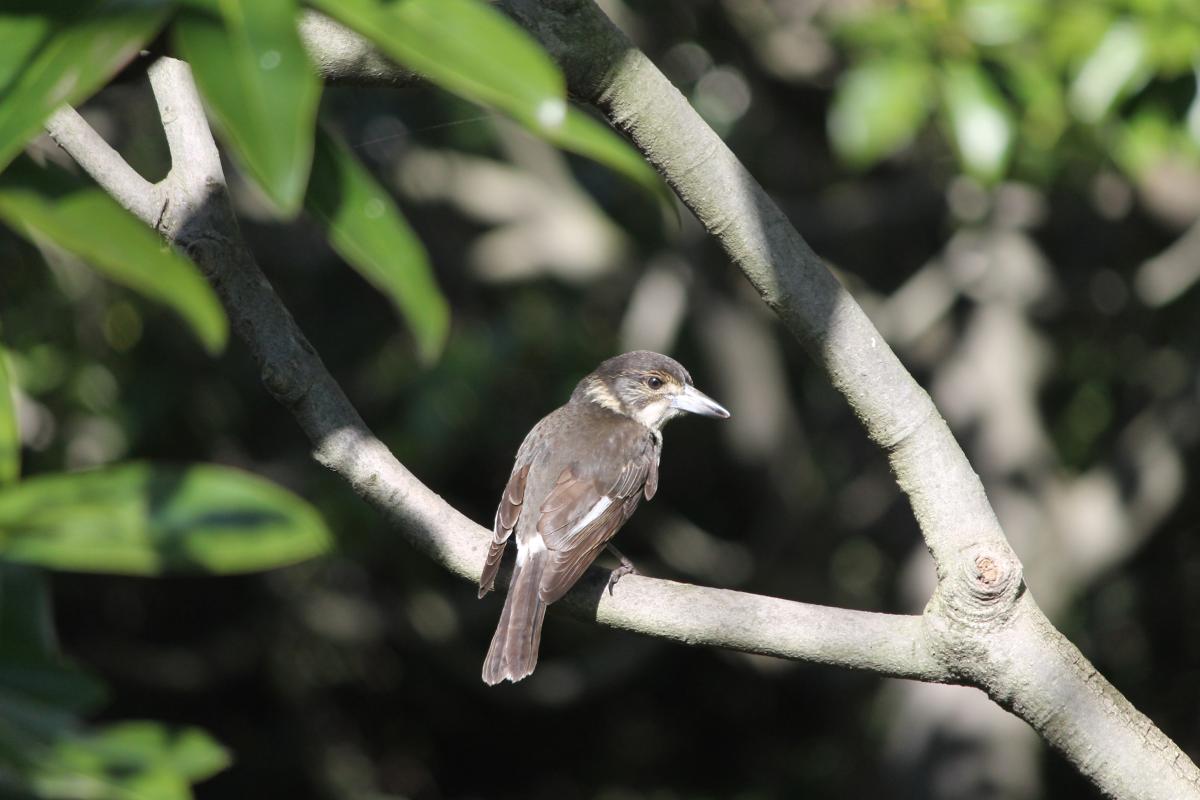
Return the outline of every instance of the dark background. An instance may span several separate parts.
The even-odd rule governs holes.
[[[824,667],[680,646],[548,615],[538,672],[518,686],[484,687],[478,671],[500,608],[411,549],[344,485],[309,459],[304,436],[263,390],[247,352],[235,343],[221,359],[207,359],[169,312],[0,232],[6,338],[27,395],[25,474],[134,458],[239,464],[295,489],[317,505],[339,538],[336,554],[295,567],[247,577],[154,580],[55,574],[56,617],[65,651],[106,680],[112,696],[97,719],[150,718],[202,726],[233,751],[234,766],[196,789],[198,798],[511,798],[1090,797],[1096,793],[1023,725],[971,690],[925,687]],[[1160,70],[1095,125],[1072,124],[1043,154],[1018,135],[1004,181],[970,176],[937,112],[906,146],[858,170],[833,153],[825,124],[840,79],[871,54],[841,27],[850,12],[883,18],[890,6],[729,1],[638,3],[611,8],[618,21],[691,99],[851,289],[950,422],[984,480],[1040,603],[1097,668],[1193,758],[1200,754],[1200,548],[1195,531],[1200,294],[1192,287],[1163,302],[1147,289],[1146,262],[1180,241],[1197,214],[1200,179],[1193,150],[1168,148],[1133,165],[1120,135],[1151,101],[1182,131],[1196,81]],[[644,573],[829,605],[916,614],[928,598],[932,569],[907,504],[843,401],[693,221],[661,222],[651,201],[601,167],[559,154],[495,118],[436,91],[328,90],[322,112],[393,189],[425,243],[455,318],[445,356],[429,370],[416,365],[410,340],[384,298],[338,262],[308,221],[279,225],[229,164],[243,229],[264,270],[370,426],[421,480],[474,520],[488,525],[522,435],[604,357],[642,345],[672,352],[734,418],[675,422],[667,432],[659,495],[635,515],[618,542]],[[134,74],[90,103],[87,117],[150,178],[166,170],[165,150],[145,83]],[[943,15],[949,32],[963,5],[930,5],[899,13]],[[1067,61],[1056,74],[1065,87],[1079,68]],[[1116,18],[1136,12],[1099,3]]]

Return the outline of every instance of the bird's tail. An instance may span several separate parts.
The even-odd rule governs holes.
[[[482,680],[492,686],[506,679],[516,682],[532,673],[536,665],[546,605],[539,596],[539,588],[548,553],[542,549],[532,552],[514,571],[500,619],[483,665]]]

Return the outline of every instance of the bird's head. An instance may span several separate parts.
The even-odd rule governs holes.
[[[650,351],[634,351],[608,359],[578,384],[572,396],[572,402],[589,402],[634,419],[652,430],[657,431],[669,420],[685,412],[720,418],[730,417],[728,411],[693,386],[691,377],[683,366],[670,357]]]

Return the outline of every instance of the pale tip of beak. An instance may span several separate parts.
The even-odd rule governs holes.
[[[684,391],[674,396],[671,400],[672,407],[690,413],[716,418],[730,418],[729,411],[700,391],[689,385],[685,387]]]

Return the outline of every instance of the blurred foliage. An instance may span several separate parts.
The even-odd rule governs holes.
[[[268,482],[222,466],[111,462],[125,452],[126,433],[110,416],[121,387],[105,366],[37,338],[31,319],[14,312],[5,329],[16,331],[14,357],[27,394],[21,394],[0,365],[0,560],[4,644],[0,654],[0,702],[5,707],[0,735],[0,790],[49,798],[187,798],[192,784],[226,768],[230,759],[204,732],[143,722],[84,728],[77,715],[94,709],[100,689],[55,655],[46,583],[39,573],[16,563],[73,571],[156,576],[190,572],[228,574],[279,567],[324,553],[331,543],[323,519],[308,503]],[[84,100],[111,79],[170,22],[170,41],[190,66],[221,138],[282,219],[295,217],[303,203],[326,228],[330,245],[386,295],[412,327],[422,361],[435,361],[448,334],[448,310],[421,244],[388,192],[337,138],[315,128],[321,85],[303,50],[296,26],[300,7],[294,0],[171,3],[114,0],[90,3],[15,3],[0,10],[0,152],[0,219],[54,262],[67,254],[83,259],[109,278],[177,310],[211,353],[223,349],[229,325],[213,291],[188,259],[162,246],[157,234],[93,185],[44,162],[13,158],[57,107]],[[487,5],[471,0],[387,4],[362,0],[329,7],[405,63],[466,98],[503,110],[557,143],[606,163],[662,196],[663,186],[636,154],[608,129],[567,106],[563,77],[547,55],[520,29]],[[71,377],[82,405],[94,414],[79,440],[88,453],[67,454],[67,466],[106,465],[89,471],[42,474],[20,481],[19,437],[40,451],[57,439],[56,416],[33,398],[58,390]],[[110,351],[125,353],[139,345],[144,314],[127,298],[106,306],[99,325]],[[95,285],[64,260],[64,280],[79,301]]]
[[[52,166],[41,168],[22,158],[0,174],[0,219],[30,240],[44,239],[86,260],[110,278],[174,307],[189,324],[210,353],[223,349],[228,333],[228,322],[213,290],[188,259],[163,246],[157,234],[125,211],[107,193]]]
[[[136,463],[76,473],[33,477],[0,493],[0,559],[58,569],[120,574],[153,575],[190,572],[228,574],[287,565],[325,552],[330,546],[329,534],[316,510],[296,496],[254,476],[236,470],[208,465],[175,468]]]
[[[1011,175],[1050,181],[1083,148],[1094,161],[1112,160],[1132,176],[1170,156],[1196,163],[1200,154],[1200,106],[1195,89],[1195,71],[1200,50],[1200,6],[1191,0],[1067,0],[1050,4],[1031,0],[927,0],[889,5],[867,4],[841,21],[834,35],[849,56],[849,66],[839,79],[828,127],[836,151],[851,164],[866,166],[893,155],[911,143],[932,118],[940,117],[964,171],[989,182]]]
[[[46,117],[63,103],[77,103],[99,89],[155,35],[167,18],[172,2],[112,2],[108,0],[13,0],[0,9],[0,35],[5,42],[6,53],[0,59],[0,171],[17,155],[26,141],[38,131]]]
[[[296,26],[297,0],[213,0],[195,3],[181,12],[171,28],[179,57],[187,61],[217,126],[254,179],[283,216],[293,216],[300,210],[312,161],[314,126],[322,86],[307,60]]]
[[[413,324],[418,354],[425,363],[433,362],[440,353],[449,328],[449,310],[433,279],[425,250],[389,195],[359,163],[353,154],[332,134],[319,130],[307,205],[309,211],[326,227],[330,245],[354,268],[392,299]],[[400,270],[392,269],[398,255],[415,262]]]
[[[0,402],[0,476],[32,475],[0,490],[0,517],[33,496],[31,515],[60,541],[0,526],[0,551],[24,537],[39,565],[83,567],[80,545],[110,535],[103,575],[0,564],[0,793],[66,797],[209,797],[414,798],[955,797],[1092,797],[1092,790],[1057,757],[997,740],[963,694],[941,704],[874,677],[674,645],[549,617],[540,670],[522,685],[487,691],[477,673],[498,609],[402,543],[338,480],[313,466],[300,432],[267,394],[242,347],[209,358],[166,308],[193,322],[203,289],[154,289],[103,269],[145,270],[159,261],[78,176],[67,196],[48,190],[67,159],[38,141],[0,180],[0,264],[4,348],[19,431]],[[668,434],[660,493],[632,519],[621,545],[645,573],[830,604],[913,614],[928,599],[929,557],[884,461],[831,389],[691,222],[666,230],[645,187],[662,185],[613,131],[565,102],[560,74],[520,30],[480,2],[315,2],[441,87],[407,91],[323,89],[318,129],[312,82],[296,69],[290,2],[115,2],[88,5],[86,19],[135,44],[117,61],[81,46],[61,15],[78,4],[8,3],[1,13],[0,145],[15,154],[54,106],[22,69],[87,72],[73,102],[108,84],[82,112],[148,178],[170,168],[140,59],[109,81],[138,47],[200,49],[194,67],[216,121],[242,231],[268,276],[362,415],[414,473],[467,515],[487,525],[521,436],[603,357],[638,345],[672,351],[735,416],[722,428],[678,422]],[[657,0],[605,6],[667,73],[849,285],[955,427],[1025,563],[1030,590],[1106,675],[1191,755],[1200,754],[1200,544],[1194,534],[1198,429],[1199,297],[1187,274],[1151,302],[1141,277],[1195,219],[1195,8],[1166,2],[800,3],[789,0]],[[183,576],[290,562],[326,547],[309,502],[338,537],[326,556],[261,575]],[[297,520],[283,549],[258,550],[250,525]],[[126,248],[140,257],[105,262],[105,247]],[[163,566],[160,578],[108,574]],[[285,496],[241,469],[290,487]],[[502,125],[480,103],[525,125]],[[57,201],[81,195],[85,214]],[[134,25],[123,13],[158,8]]]

